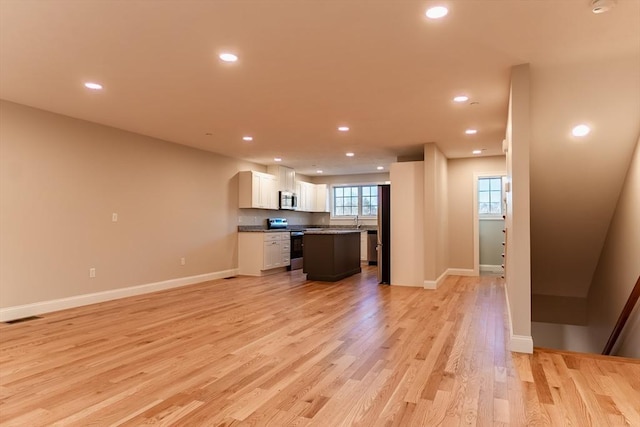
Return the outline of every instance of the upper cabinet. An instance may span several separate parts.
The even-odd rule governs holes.
[[[243,171],[239,173],[239,208],[246,208],[278,209],[278,193],[276,177],[272,175],[255,171]]]
[[[277,182],[276,187],[276,191],[296,192],[295,170],[291,168],[283,166],[276,165],[272,165],[267,168],[268,173],[276,177]]]
[[[298,203],[297,210],[307,212],[328,212],[328,198],[327,200],[328,193],[326,184],[314,184],[301,181],[296,181],[296,192],[298,196]]]

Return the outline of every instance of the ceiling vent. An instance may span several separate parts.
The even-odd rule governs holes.
[[[593,13],[595,14],[599,14],[607,12],[613,8],[616,4],[616,0],[592,0],[591,3],[591,8]]]

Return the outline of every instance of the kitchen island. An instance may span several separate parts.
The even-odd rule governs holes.
[[[333,282],[361,272],[360,259],[360,237],[362,229],[318,229],[318,230],[305,230],[303,241],[304,247],[303,272],[307,274],[307,280],[325,281]]]

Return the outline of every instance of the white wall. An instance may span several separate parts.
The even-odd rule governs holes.
[[[129,287],[218,272],[229,273],[237,267],[238,171],[259,167],[252,164],[136,134],[3,101],[0,105],[0,308],[6,308],[121,289]],[[96,268],[96,278],[89,278],[89,268]],[[118,222],[112,222],[112,213],[118,213]],[[186,265],[179,263],[182,257],[186,258]]]

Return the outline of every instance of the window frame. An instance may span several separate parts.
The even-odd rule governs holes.
[[[505,198],[505,175],[484,175],[477,177],[476,200],[475,209],[479,219],[503,219],[503,217],[506,213]],[[491,180],[494,179],[500,179],[500,213],[484,213],[480,212],[480,192],[481,194],[480,185],[481,180]],[[489,193],[489,203],[494,203],[491,198],[491,193],[497,191],[491,188],[491,182],[489,182],[489,190],[485,192]]]
[[[357,198],[358,202],[358,218],[363,219],[377,219],[377,204],[376,207],[376,215],[362,215],[363,202],[362,204],[363,197],[371,197],[369,196],[363,196],[362,187],[376,187],[376,192],[379,183],[342,183],[340,184],[332,184],[330,187],[330,219],[353,219],[357,216],[352,214],[346,215],[336,215],[336,189],[341,188],[357,188],[358,190]]]

